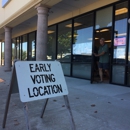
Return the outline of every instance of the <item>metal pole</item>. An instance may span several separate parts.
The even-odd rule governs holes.
[[[5,128],[6,120],[9,106],[11,94],[12,92],[13,85],[12,85],[14,80],[14,76],[13,76],[15,72],[15,66],[13,66],[12,71],[12,73],[10,82],[10,86],[8,87],[10,87],[8,93],[8,95],[5,108],[4,117],[2,127]]]
[[[74,121],[71,110],[69,102],[68,97],[67,95],[64,95],[65,104],[68,110],[70,115],[71,123],[72,130],[76,130],[75,124]]]
[[[45,101],[44,105],[43,106],[41,117],[42,119],[44,114],[44,113],[49,99],[47,98]]]
[[[26,122],[27,130],[30,130],[29,118],[28,114],[28,110],[27,103],[24,103],[23,110],[24,108],[24,113],[26,120]]]
[[[3,122],[2,127],[5,128],[6,120],[9,106],[10,99],[11,95],[11,91],[9,89],[8,97],[7,98],[6,105],[5,109]]]

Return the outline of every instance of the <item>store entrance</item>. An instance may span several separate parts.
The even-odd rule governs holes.
[[[108,75],[105,71],[104,69],[103,72],[103,83],[109,83],[110,79],[110,74],[111,76],[110,71],[111,62],[110,64],[111,59],[111,40],[112,42],[111,37],[111,28],[105,28],[101,29],[95,30],[95,39],[94,43],[93,50],[94,53],[98,53],[98,50],[100,46],[100,42],[99,42],[101,38],[104,38],[105,40],[105,44],[107,44],[109,49],[109,71],[108,69],[109,73],[109,77]],[[98,67],[99,57],[95,57],[93,54],[93,63],[92,67],[93,66],[92,70],[92,74],[91,83],[98,83],[100,80],[99,72]]]

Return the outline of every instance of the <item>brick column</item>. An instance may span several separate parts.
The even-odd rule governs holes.
[[[48,8],[46,7],[44,7],[40,5],[40,6],[37,7],[38,16],[37,23],[37,30],[36,45],[36,60],[41,61],[46,60],[47,52],[47,39],[48,23]]]
[[[5,60],[5,71],[11,71],[11,55],[12,47],[11,38],[12,28],[8,27],[4,27],[5,31],[5,58],[4,56]]]

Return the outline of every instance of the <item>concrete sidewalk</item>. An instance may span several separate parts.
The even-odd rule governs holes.
[[[69,92],[68,98],[69,98],[70,105],[75,123],[76,127],[76,130],[130,130],[130,88],[121,86],[106,84],[90,84],[90,81],[76,78],[65,77],[67,84]],[[44,100],[33,101],[28,103],[29,115],[31,130],[72,130],[71,127],[70,119],[68,111],[65,106],[65,103],[63,97],[58,97],[54,98],[50,98],[43,118],[40,118],[41,113],[43,106]],[[11,97],[9,109],[7,117],[6,126],[4,130],[26,130],[26,122],[24,113],[23,108],[23,104],[19,98],[19,94],[12,94]],[[11,75],[11,72],[4,72],[4,67],[0,67],[0,78],[5,81],[0,80],[0,130],[3,130],[2,125],[5,108]]]

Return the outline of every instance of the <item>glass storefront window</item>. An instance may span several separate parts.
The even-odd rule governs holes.
[[[56,58],[56,26],[52,26],[48,28],[48,37],[47,50],[47,60],[55,60]]]
[[[16,44],[17,54],[17,59],[20,59],[20,44],[19,37],[16,38],[17,46]]]
[[[73,61],[73,68],[72,72],[73,76],[84,78],[90,79],[91,75],[91,69],[92,55],[93,33],[93,14],[90,14],[74,19],[74,30],[72,51],[73,55],[72,59]],[[86,63],[88,64],[83,64]],[[76,63],[77,62],[79,63]]]
[[[61,63],[61,64],[63,71],[64,75],[69,75],[70,73],[70,67],[71,67],[70,63]]]
[[[58,51],[57,55],[57,59],[58,59],[62,62],[70,62],[71,60],[71,58],[64,58],[65,57],[68,55],[71,57],[71,43],[72,39],[71,41],[72,36],[71,31],[72,33],[72,21],[66,21],[68,22],[64,22],[60,24],[58,24],[58,48],[57,52]]]
[[[129,32],[129,43],[128,41],[129,45],[129,47],[128,50],[129,48],[128,53],[128,64],[130,64],[130,29]]]
[[[124,84],[125,68],[124,66],[113,65],[112,72],[112,81],[113,83]]]
[[[29,55],[28,60],[35,60],[36,59],[36,55],[35,52],[36,54],[35,49],[36,44],[35,39],[35,32],[33,32],[29,34]]]
[[[95,29],[98,29],[106,27],[111,27],[112,25],[112,7],[108,7],[108,8],[103,9],[96,12],[96,24]]]
[[[116,5],[115,14],[115,21],[114,36],[113,42],[114,46],[113,55],[113,63],[122,64],[124,64],[126,61],[126,44],[127,44],[126,40],[127,36],[127,25],[128,9],[128,2],[123,2],[123,3]]]
[[[73,47],[73,55],[86,55],[90,56],[92,53],[92,47],[93,31],[93,15],[91,14],[75,19],[74,22],[74,31],[73,42],[74,40]]]
[[[28,59],[27,56],[27,35],[23,35],[25,36],[22,36],[22,60],[27,60]]]
[[[91,75],[91,64],[84,64],[78,63],[74,63],[73,66],[73,76],[83,78],[90,79]]]
[[[128,38],[129,40],[128,43],[129,43],[129,46],[128,46],[129,48],[128,48],[128,64],[130,65],[130,22],[129,22],[129,35]],[[129,84],[130,87],[130,84]],[[130,11],[130,9],[129,10]],[[130,7],[129,7],[130,8]],[[130,69],[129,69],[130,70]],[[130,72],[130,71],[129,72]]]
[[[19,57],[20,61],[22,58],[22,54],[21,56],[22,50],[21,46],[22,48],[21,37],[19,37],[19,52],[20,50]]]
[[[72,32],[71,34],[72,30],[72,21],[66,21],[68,22],[64,22],[60,24],[58,24],[58,43],[57,47],[58,45],[57,55],[57,59],[61,62],[69,62],[71,61],[71,48],[72,36]],[[62,66],[64,73],[65,74],[69,76],[70,74],[70,67],[69,63],[68,64],[64,64],[63,66],[63,63],[62,64]],[[69,69],[66,69],[67,68]]]
[[[2,42],[1,45],[1,54],[2,52],[1,57],[1,65],[4,65],[4,42]]]
[[[128,66],[127,69],[127,78],[126,76],[127,80],[127,85],[130,86],[130,66]]]
[[[112,83],[125,84],[125,72],[126,54],[127,38],[127,28],[128,12],[128,2],[122,2],[124,3],[117,4],[115,7],[115,17],[114,30],[113,34],[114,32],[113,47],[113,63],[117,65],[112,65]],[[118,64],[124,64],[124,66],[119,66]]]
[[[12,39],[12,64],[13,66],[14,59],[17,58],[16,43],[16,39],[14,39],[16,38]]]

